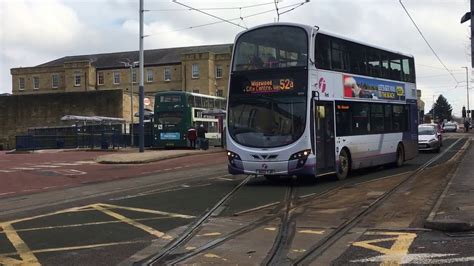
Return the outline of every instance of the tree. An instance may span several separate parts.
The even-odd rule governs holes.
[[[431,109],[429,113],[433,115],[433,109],[434,107],[434,120],[437,121],[444,121],[445,119],[449,121],[452,119],[452,107],[448,102],[446,98],[442,95],[439,95],[432,109]]]

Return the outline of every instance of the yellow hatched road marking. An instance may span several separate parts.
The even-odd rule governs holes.
[[[391,236],[387,238],[376,239],[364,241],[359,241],[352,244],[352,245],[364,248],[378,252],[387,255],[386,258],[380,265],[384,266],[391,265],[400,265],[404,256],[408,254],[408,250],[417,235],[415,233],[393,232],[368,232],[364,235],[374,235]],[[395,241],[390,248],[386,248],[374,245],[372,244],[375,243],[387,242],[390,241]]]
[[[180,218],[189,219],[195,218],[195,216],[186,215],[182,214],[167,212],[160,211],[147,209],[138,208],[121,206],[109,204],[100,203],[100,206],[111,208],[128,210],[133,211],[147,213],[163,215],[172,217],[176,218]]]
[[[112,211],[109,209],[102,207],[101,204],[97,204],[92,206],[94,208],[98,210],[125,223],[126,223],[143,230],[150,234],[155,236],[159,238],[168,239],[172,239],[172,237],[168,235],[166,235],[162,232],[150,227],[140,223],[134,220],[117,213]]]
[[[126,241],[122,242],[116,242],[99,244],[95,244],[78,246],[67,247],[57,248],[53,248],[41,249],[30,251],[33,253],[45,253],[52,252],[67,251],[83,249],[90,249],[95,248],[112,246],[133,244],[149,242],[147,241]],[[18,253],[10,253],[0,254],[0,264],[1,262],[1,258],[4,256],[9,256],[20,255],[19,251]],[[14,260],[21,263],[22,263],[22,261]],[[36,265],[40,265],[39,263]]]
[[[299,231],[298,232],[298,233],[311,234],[324,234],[325,231],[323,230],[301,230]]]
[[[5,232],[6,236],[17,251],[17,252],[21,259],[21,261],[15,259],[9,258],[4,255],[0,255],[0,264],[10,265],[11,264],[20,264],[37,265],[41,265],[37,259],[29,248],[27,244],[23,241],[10,223],[4,223],[0,225],[0,226]]]
[[[54,229],[69,228],[87,226],[96,225],[111,224],[118,223],[122,223],[122,221],[116,220],[112,220],[110,221],[94,222],[78,224],[61,225],[55,226],[38,227],[32,228],[18,229],[14,231],[19,232],[25,232],[32,231],[49,230]],[[165,217],[161,216],[159,217],[143,218],[133,219],[136,221],[145,221],[156,220],[169,219],[172,217]],[[3,232],[1,231],[0,231],[1,234]],[[98,211],[96,210],[94,209],[94,211]],[[2,231],[5,232],[5,230]]]

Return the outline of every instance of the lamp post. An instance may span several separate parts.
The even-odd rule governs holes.
[[[460,68],[465,68],[466,72],[466,81],[467,97],[467,110],[470,110],[469,105],[469,91],[468,76],[468,67],[462,67]],[[469,113],[467,113],[466,117],[469,122]]]
[[[135,146],[134,145],[134,138],[133,129],[134,123],[133,104],[133,68],[137,66],[139,62],[137,61],[136,61],[132,63],[128,62],[121,62],[125,67],[129,67],[130,69],[130,101],[131,123],[130,129],[131,147]]]
[[[140,153],[144,152],[144,52],[143,48],[144,30],[143,19],[144,21],[144,0],[140,0],[139,3],[139,70],[140,74],[139,93],[139,151]]]

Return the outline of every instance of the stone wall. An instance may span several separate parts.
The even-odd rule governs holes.
[[[124,114],[124,103],[129,108],[130,102],[124,99],[122,90],[108,90],[106,91],[72,92],[62,93],[55,93],[31,95],[22,95],[0,96],[0,149],[14,149],[15,145],[15,136],[25,134],[28,128],[34,127],[59,126],[69,124],[60,120],[63,115],[84,115],[89,116],[93,115],[102,116],[123,118]]]

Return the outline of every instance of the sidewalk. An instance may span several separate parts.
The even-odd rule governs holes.
[[[134,151],[130,152],[122,153],[122,152],[111,154],[103,155],[96,158],[95,161],[99,163],[106,164],[140,164],[154,162],[163,160],[176,158],[193,155],[215,153],[220,152],[224,152],[225,149],[218,147],[211,147],[207,150],[145,150],[142,154],[135,149]]]
[[[452,232],[469,231],[474,231],[474,146],[472,142],[474,135],[471,135],[471,144],[466,152],[454,174],[425,222],[425,227],[436,230]]]

